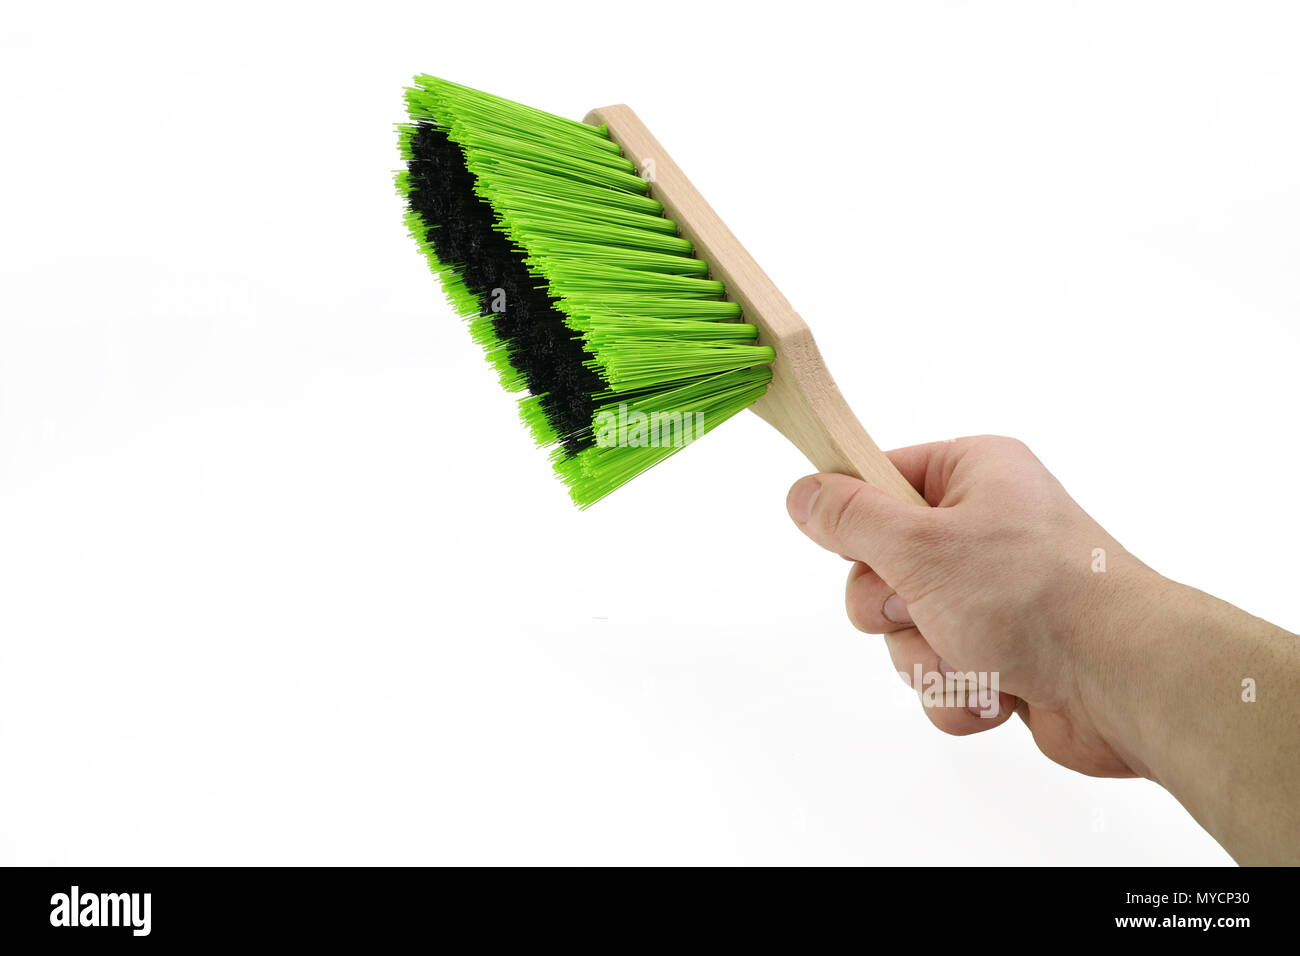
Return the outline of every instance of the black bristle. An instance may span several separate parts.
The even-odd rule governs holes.
[[[594,405],[592,396],[605,388],[598,376],[583,363],[591,357],[542,287],[542,281],[529,273],[519,253],[496,227],[492,206],[473,192],[474,176],[465,166],[463,151],[432,123],[420,122],[410,140],[408,205],[429,228],[426,237],[441,261],[456,268],[470,292],[478,298],[485,314],[492,314],[493,290],[504,290],[504,311],[493,315],[493,327],[499,338],[510,345],[511,364],[521,373],[531,393],[544,396],[540,403],[565,452],[572,455],[592,445],[591,427]]]

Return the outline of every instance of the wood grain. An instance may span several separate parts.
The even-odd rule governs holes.
[[[774,376],[765,396],[751,408],[799,448],[818,470],[857,476],[900,500],[923,505],[927,504],[876,445],[846,403],[829,372],[813,338],[811,330],[629,107],[617,105],[595,109],[585,119],[590,124],[606,123],[610,135],[640,171],[650,170],[650,194],[664,205],[666,214],[678,224],[680,234],[694,243],[696,255],[708,264],[712,278],[724,281],[728,298],[740,304],[745,320],[759,328],[759,342],[775,348]]]

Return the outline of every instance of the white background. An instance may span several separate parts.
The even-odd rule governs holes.
[[[892,671],[880,640],[855,633],[842,614],[843,561],[808,544],[785,516],[784,493],[809,466],[767,425],[747,413],[586,513],[573,509],[405,233],[391,179],[403,83],[427,71],[574,117],[611,102],[631,103],[816,330],[843,390],[882,446],[990,431],[1024,438],[1092,514],[1150,565],[1293,629],[1300,627],[1295,366],[1300,258],[1300,19],[1288,4],[1094,3],[425,3],[23,6],[0,32],[0,224],[0,862],[34,864],[303,863],[774,863],[1017,864],[1229,863],[1228,857],[1153,783],[1082,778],[1041,758],[1019,721],[972,739],[940,736]]]

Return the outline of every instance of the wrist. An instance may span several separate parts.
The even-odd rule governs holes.
[[[1196,592],[1161,575],[1131,557],[1100,576],[1091,589],[1074,638],[1075,683],[1078,702],[1101,737],[1136,774],[1158,781],[1164,764],[1166,737],[1157,709],[1178,687],[1176,656],[1180,637],[1190,624],[1192,597]]]

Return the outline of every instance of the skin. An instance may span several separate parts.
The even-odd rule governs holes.
[[[903,448],[889,456],[933,508],[902,504],[855,478],[827,473],[800,479],[787,496],[789,514],[812,541],[853,561],[845,602],[850,621],[864,633],[884,634],[894,665],[903,675],[977,671],[999,674],[999,695],[936,706],[922,696],[926,716],[941,730],[959,736],[994,729],[1018,713],[1046,757],[1089,776],[1143,776],[1164,786],[1240,864],[1300,864],[1300,638],[1224,602],[1165,578],[1138,560],[1081,509],[1029,449],[1013,438],[977,437]],[[1243,701],[1244,678],[1254,679],[1256,700]],[[1098,549],[1104,549],[1104,571],[1098,568]]]

